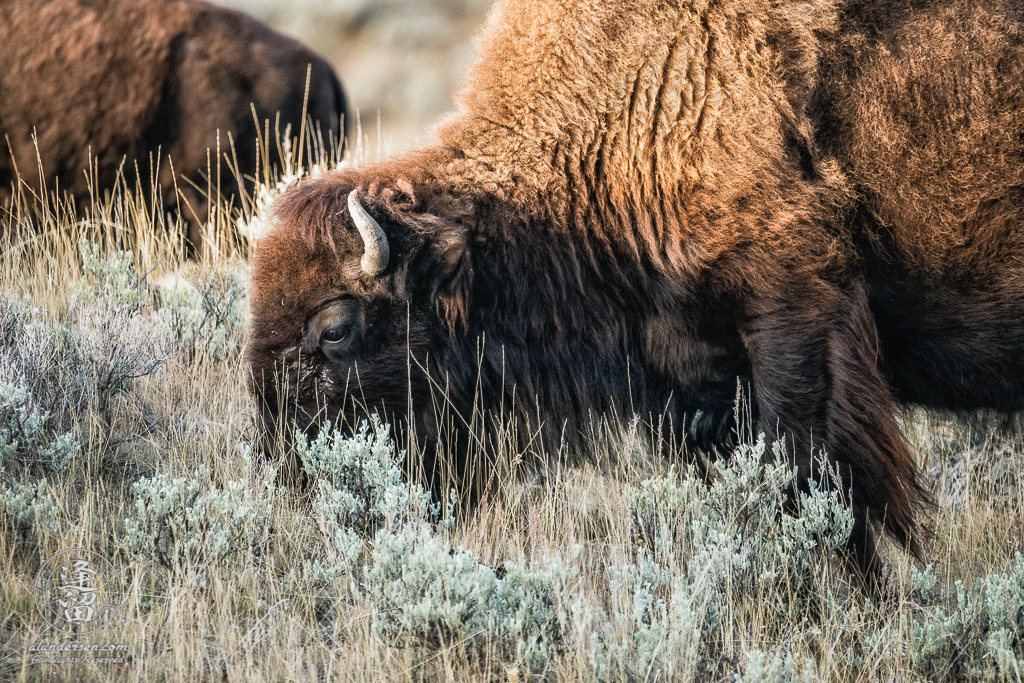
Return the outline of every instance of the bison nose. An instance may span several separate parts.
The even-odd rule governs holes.
[[[276,467],[278,483],[289,488],[304,488],[308,482],[297,454],[296,445],[296,423],[294,411],[271,410],[265,407],[258,412],[256,422],[256,433],[254,441],[254,459],[258,464]]]
[[[259,464],[276,464],[287,449],[282,438],[282,431],[258,423],[256,430],[256,436],[253,442],[253,452]]]

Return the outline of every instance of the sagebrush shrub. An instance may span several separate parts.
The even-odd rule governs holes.
[[[1017,553],[1013,565],[1005,571],[993,573],[979,579],[970,588],[960,581],[955,582],[948,606],[924,608],[917,613],[912,627],[911,658],[916,670],[930,678],[982,680],[1019,680],[1024,674],[1024,555]],[[916,572],[913,578],[918,598],[928,598],[936,589],[937,580],[930,567],[924,572]]]
[[[302,434],[296,434],[297,452],[304,469],[316,482],[316,496],[311,505],[311,514],[317,525],[323,545],[304,560],[302,575],[312,580],[330,582],[348,575],[357,568],[364,549],[363,540],[372,536],[376,528],[391,528],[416,520],[424,522],[437,518],[437,510],[429,505],[430,494],[421,487],[406,482],[400,466],[405,454],[396,453],[388,437],[388,428],[374,416],[369,422],[363,422],[352,436],[346,436],[326,425],[311,442]]]
[[[50,416],[31,406],[29,392],[21,386],[0,381],[0,465],[16,462],[27,465],[40,466],[46,470],[58,472],[65,470],[80,454],[81,446],[74,434],[69,432],[57,433],[50,427]]]
[[[265,484],[255,492],[252,485],[241,481],[228,481],[223,488],[215,487],[207,467],[200,467],[192,477],[171,479],[167,474],[141,480],[132,485],[135,495],[134,516],[125,520],[125,546],[131,553],[175,571],[218,564],[235,554],[252,549],[266,537],[274,491],[271,485]]]
[[[506,562],[502,577],[467,550],[450,546],[442,531],[452,523],[421,486],[407,483],[400,468],[405,455],[394,450],[386,427],[374,417],[349,438],[327,427],[312,442],[297,434],[298,453],[306,472],[317,480],[317,495],[310,508],[324,542],[319,556],[305,560],[303,578],[326,581],[357,576],[362,597],[375,605],[374,631],[386,642],[405,647],[457,641],[470,648],[489,648],[505,660],[537,671],[548,664],[561,637],[559,598],[571,573],[556,558],[547,567]],[[368,565],[359,565],[366,535],[373,534]],[[448,501],[449,515],[455,503]]]
[[[492,605],[498,584],[495,571],[481,563],[468,551],[452,547],[426,525],[407,524],[395,531],[381,531],[374,540],[370,564],[366,572],[366,587],[368,595],[378,611],[374,623],[375,629],[387,642],[405,646],[416,644],[434,644],[486,639],[496,625]]]
[[[21,538],[26,538],[33,532],[40,533],[46,531],[55,532],[60,529],[59,511],[43,480],[39,479],[32,485],[26,485],[14,480],[8,485],[0,485],[0,506],[14,527],[14,533]]]
[[[630,512],[639,542],[632,561],[610,569],[611,602],[607,613],[596,617],[590,655],[595,674],[599,678],[693,677],[715,673],[722,665],[721,648],[730,637],[723,631],[724,617],[752,595],[767,613],[794,609],[793,600],[821,595],[821,586],[813,584],[814,572],[832,560],[836,549],[843,547],[852,530],[853,518],[837,489],[811,481],[806,491],[794,491],[795,472],[775,444],[768,458],[764,436],[752,444],[740,444],[729,459],[713,464],[710,484],[703,484],[692,466],[680,478],[673,469],[668,476],[645,480],[630,497]],[[795,496],[795,514],[786,511]]]
[[[70,393],[84,398],[90,412],[109,424],[113,415],[116,400],[130,393],[136,380],[152,374],[166,362],[168,355],[166,339],[155,332],[149,322],[131,308],[102,308],[87,306],[74,309],[75,323],[70,329],[64,356],[65,374],[61,386]]]
[[[148,289],[146,279],[136,272],[134,255],[128,251],[118,251],[108,257],[99,244],[83,240],[79,246],[79,254],[81,261],[83,277],[72,284],[73,297],[80,302],[100,304],[104,307],[137,309],[142,306]]]
[[[594,615],[591,627],[592,634],[588,652],[594,676],[602,681],[624,678],[649,680],[664,677],[686,678],[695,676],[708,656],[708,644],[718,624],[719,602],[702,605],[684,576],[675,576],[671,569],[658,562],[645,549],[639,548],[634,562],[609,568],[609,586],[610,602],[607,612],[600,611]]]
[[[318,492],[314,508],[319,519],[330,528],[339,526],[371,532],[380,525],[392,526],[414,518],[426,519],[429,512],[429,493],[419,486],[406,482],[401,467],[404,454],[395,452],[388,436],[388,429],[375,415],[370,421],[361,423],[355,434],[348,438],[327,424],[312,441],[297,433],[297,454],[306,473],[316,479]]]
[[[57,326],[52,326],[44,321],[40,309],[32,308],[28,299],[14,299],[0,292],[0,381],[24,387],[42,412],[51,412],[51,408],[66,406],[59,414],[60,418],[74,410],[69,407],[81,403],[74,393],[63,397],[61,384],[62,374],[61,362],[68,332]]]
[[[543,564],[534,561],[528,564],[512,561],[504,562],[503,573],[497,585],[493,606],[498,622],[502,657],[507,661],[514,662],[531,671],[543,671],[551,662],[553,657],[563,645],[569,622],[574,618],[571,612],[573,606],[562,603],[569,598],[570,584],[576,577],[575,568],[566,565],[560,558],[553,557]]]
[[[547,566],[506,562],[501,576],[468,551],[450,545],[426,524],[406,524],[397,530],[382,530],[376,535],[365,577],[367,596],[375,607],[374,629],[385,642],[400,646],[434,646],[458,642],[469,649],[488,648],[503,660],[531,671],[542,671],[550,664],[560,645],[568,610],[561,607],[561,597],[566,591],[572,573],[555,557]]]
[[[14,301],[0,294],[0,336],[4,342],[0,349],[0,381],[17,382],[27,389],[41,412],[48,414],[66,430],[95,416],[108,425],[112,420],[117,400],[130,392],[135,381],[156,371],[167,360],[167,339],[147,320],[143,310],[145,288],[136,274],[131,253],[121,253],[106,261],[97,246],[83,242],[82,251],[84,278],[71,283],[72,295],[69,310],[55,324],[45,320],[40,310],[30,307],[27,301]]]
[[[812,683],[817,680],[813,666],[805,666],[802,673],[796,665],[796,660],[793,653],[775,653],[770,656],[758,650],[753,650],[746,653],[746,662],[743,672],[734,679],[736,683]]]
[[[246,292],[244,273],[237,268],[193,266],[187,271],[185,281],[178,286],[162,288],[156,316],[167,327],[178,360],[186,365],[201,360],[216,362],[236,360],[241,352],[247,315]]]
[[[28,297],[17,299],[0,289],[0,349],[5,349],[9,354],[18,342],[26,327],[32,324],[33,314]]]

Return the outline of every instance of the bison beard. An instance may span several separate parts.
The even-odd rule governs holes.
[[[749,389],[754,416],[769,435],[782,440],[805,482],[821,457],[839,474],[857,523],[849,548],[862,571],[871,574],[879,528],[917,554],[922,536],[915,512],[925,500],[912,454],[893,414],[898,401],[958,409],[1024,407],[1024,234],[1021,230],[1024,140],[1024,34],[1019,7],[999,2],[640,2],[584,0],[557,2],[499,2],[492,15],[457,113],[437,129],[438,144],[389,161],[336,172],[291,188],[276,205],[276,225],[253,254],[249,364],[268,430],[315,429],[324,420],[383,411],[398,425],[410,420],[428,452],[439,437],[437,410],[454,418],[459,439],[440,464],[463,468],[470,444],[494,445],[502,419],[513,418],[523,442],[573,440],[592,415],[659,415],[661,435],[727,449],[736,432],[730,419],[738,382]],[[390,248],[385,264],[366,250],[380,232]]]

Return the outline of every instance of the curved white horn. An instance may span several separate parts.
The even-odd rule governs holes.
[[[388,265],[390,254],[389,246],[387,238],[380,226],[368,213],[362,205],[359,190],[354,188],[348,196],[348,208],[356,227],[364,242],[364,254],[361,260],[361,266],[364,272],[371,277],[379,275]]]

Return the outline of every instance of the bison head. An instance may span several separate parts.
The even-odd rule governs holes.
[[[431,404],[437,388],[446,394],[454,378],[440,375],[438,362],[450,344],[453,327],[459,325],[459,293],[469,277],[465,232],[456,200],[442,195],[425,202],[416,196],[410,183],[399,181],[384,189],[329,177],[294,187],[277,202],[270,232],[259,241],[252,256],[250,341],[247,350],[251,387],[258,403],[263,445],[286,445],[297,429],[311,436],[326,422],[346,428],[375,413],[398,428],[412,424],[419,439],[430,438],[431,424],[413,419],[417,408]]]

